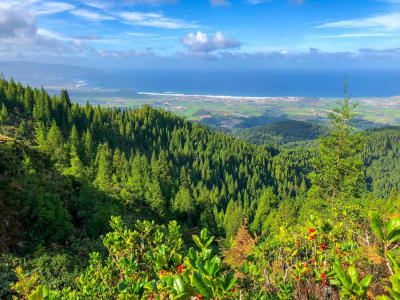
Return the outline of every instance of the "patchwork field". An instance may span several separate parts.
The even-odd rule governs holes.
[[[305,121],[324,122],[332,106],[340,99],[334,98],[288,97],[243,97],[200,95],[166,94],[152,93],[137,93],[133,91],[105,90],[86,90],[74,89],[69,92],[72,99],[81,103],[89,102],[102,105],[116,107],[139,107],[145,104],[173,112],[190,120],[198,121],[210,125],[228,128],[245,128],[263,125],[282,120],[289,119]],[[353,98],[353,101],[359,103],[357,110],[357,126],[361,128],[367,128],[385,125],[400,125],[400,96],[386,98]]]

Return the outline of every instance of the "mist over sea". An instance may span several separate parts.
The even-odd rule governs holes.
[[[349,93],[354,97],[387,97],[400,95],[400,71],[352,71],[348,72],[342,71],[251,71],[247,70],[241,71],[213,71],[203,70],[199,71],[175,70],[136,70],[134,71],[116,71],[110,72],[86,79],[90,86],[113,89],[133,89],[139,92],[176,93],[188,94],[242,96],[292,96],[339,97],[343,96],[343,84],[346,74],[348,75],[348,85]]]

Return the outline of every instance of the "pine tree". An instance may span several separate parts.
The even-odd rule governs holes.
[[[25,90],[24,95],[24,106],[25,112],[28,116],[29,115],[32,113],[34,100],[33,97],[33,93],[32,89],[28,86]]]
[[[46,152],[52,155],[55,159],[59,160],[63,159],[64,153],[64,148],[63,150],[64,143],[64,139],[61,131],[54,121],[53,124],[50,129],[47,135],[46,148]]]
[[[345,97],[343,102],[337,103],[337,107],[328,115],[331,129],[326,136],[320,138],[319,147],[320,158],[314,158],[312,161],[315,170],[310,177],[313,188],[310,192],[313,196],[321,197],[321,200],[335,202],[337,198],[359,197],[364,189],[364,179],[363,162],[361,156],[361,152],[364,145],[364,141],[361,133],[356,133],[352,127],[351,122],[355,115],[353,111],[358,105],[350,102],[350,98],[347,94],[347,87],[346,83],[344,89]]]
[[[20,123],[19,128],[19,133],[22,135],[20,136],[25,136],[27,132],[26,124],[25,120],[22,120]]]
[[[71,152],[74,152],[79,156],[81,152],[80,140],[78,132],[76,127],[75,124],[74,124],[71,130],[70,137],[69,141],[70,147]]]
[[[160,185],[156,178],[153,181],[148,187],[146,194],[146,199],[149,204],[150,208],[156,212],[161,216],[164,217],[166,213],[166,202],[164,197],[161,191]]]
[[[258,205],[252,226],[251,226],[253,230],[260,232],[264,230],[263,225],[265,222],[271,211],[277,204],[277,198],[274,192],[272,187],[267,187],[264,191],[258,203]]]
[[[90,164],[93,158],[94,144],[89,129],[87,129],[85,134],[82,136],[82,140],[84,155],[84,162],[88,165]]]
[[[2,104],[0,114],[0,125],[3,125],[7,123],[9,118],[8,113],[6,106],[5,106],[3,102]]]
[[[113,173],[112,162],[112,154],[110,149],[107,143],[99,145],[97,154],[96,159],[96,163],[98,167],[97,175],[95,179],[94,184],[99,187],[100,190],[110,193],[113,189],[113,184],[112,177]]]
[[[175,197],[173,204],[173,210],[178,213],[179,216],[184,217],[189,217],[195,210],[195,202],[192,196],[190,189],[185,185],[181,185],[179,190]]]
[[[389,212],[394,212],[394,211],[399,209],[400,208],[399,206],[400,204],[398,192],[396,186],[393,186],[391,192],[389,196],[386,205],[388,213]],[[398,213],[398,211],[395,212]]]
[[[236,234],[240,226],[243,222],[244,217],[242,208],[232,199],[231,199],[227,207],[224,218],[224,224],[226,235],[227,240],[233,238]]]
[[[84,177],[85,173],[85,169],[78,155],[75,151],[71,151],[70,158],[70,167],[64,170],[63,174],[66,175],[71,175],[79,179],[81,179]]]

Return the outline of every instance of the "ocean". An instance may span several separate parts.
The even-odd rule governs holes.
[[[116,71],[103,73],[85,79],[90,87],[99,87],[109,89],[132,89],[138,92],[173,93],[212,95],[245,96],[255,97],[266,96],[276,97],[283,96],[320,97],[343,97],[343,84],[347,73],[349,94],[354,97],[387,97],[400,95],[400,71],[363,71],[359,70],[346,72],[341,71],[261,71],[237,70],[233,71],[181,70],[135,70],[133,71]]]

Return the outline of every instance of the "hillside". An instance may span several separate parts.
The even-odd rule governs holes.
[[[74,104],[66,90],[52,97],[43,89],[34,89],[12,81],[0,80],[0,250],[0,298],[9,299],[16,295],[26,297],[35,290],[40,294],[44,286],[52,290],[54,299],[118,299],[154,299],[156,293],[161,298],[171,294],[177,299],[199,298],[216,299],[238,298],[237,287],[249,300],[264,292],[260,299],[292,298],[308,286],[295,285],[298,280],[310,258],[314,259],[313,273],[305,282],[314,288],[308,293],[318,298],[324,287],[332,283],[320,274],[335,274],[332,265],[343,261],[335,258],[334,250],[345,252],[360,264],[368,259],[361,239],[355,237],[352,246],[348,238],[354,229],[373,235],[365,219],[372,204],[382,216],[399,207],[396,186],[399,182],[397,167],[399,131],[391,128],[374,132],[356,133],[346,127],[341,164],[336,163],[337,133],[331,131],[321,140],[319,149],[283,148],[276,145],[255,145],[209,129],[201,124],[189,122],[171,113],[146,106],[133,109],[126,109]],[[288,121],[268,127],[271,134],[281,134],[282,140],[307,138],[318,135],[322,128],[311,124]],[[381,283],[387,276],[384,258],[377,266],[362,264],[364,273],[372,272]],[[274,269],[267,285],[264,276],[272,265]],[[374,284],[374,293],[381,293],[378,283]],[[334,287],[331,294],[338,298],[339,290]],[[261,139],[267,131],[259,128]],[[290,272],[284,265],[292,265]],[[288,271],[291,277],[284,279]]]
[[[233,131],[233,135],[238,138],[256,144],[262,144],[264,143],[281,145],[287,143],[314,140],[325,133],[327,128],[321,124],[294,120],[284,120],[263,126],[254,127],[243,129],[237,129]]]
[[[302,181],[306,181],[307,168],[303,169],[306,164],[308,154],[297,151],[281,151],[273,147],[251,145],[216,132],[212,132],[202,125],[188,122],[168,112],[153,109],[147,106],[139,109],[124,110],[89,106],[80,106],[71,102],[67,92],[63,91],[60,98],[51,97],[43,90],[32,89],[13,82],[2,81],[0,87],[2,91],[2,102],[8,115],[2,119],[1,132],[22,141],[52,161],[56,170],[61,174],[69,175],[78,182],[78,194],[83,181],[123,205],[126,214],[132,214],[140,208],[147,212],[162,216],[164,220],[175,218],[182,219],[188,226],[207,225],[213,231],[224,235],[236,230],[245,214],[251,219],[259,197],[266,186],[271,186],[278,194],[279,198],[295,195]],[[230,213],[223,217],[228,207],[237,211],[239,218],[229,223]],[[298,157],[302,164],[293,165],[291,161],[284,159],[287,155]],[[89,232],[93,228],[84,226]]]

